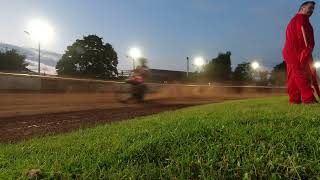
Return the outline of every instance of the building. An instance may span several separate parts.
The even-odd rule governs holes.
[[[168,83],[185,81],[187,78],[187,73],[184,71],[167,70],[157,69],[150,69],[150,76],[148,79],[149,82],[164,83]],[[130,75],[130,71],[125,70],[121,71],[120,69],[119,74],[119,75],[123,77],[127,77]],[[189,72],[189,75],[191,76],[194,74]]]
[[[150,69],[151,76],[150,76],[149,80],[152,82],[158,82],[162,83],[167,82],[165,83],[172,82],[180,82],[186,80],[187,74],[186,72],[182,71],[167,70],[157,69]]]

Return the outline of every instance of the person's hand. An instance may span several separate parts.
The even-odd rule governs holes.
[[[313,49],[309,47],[306,47],[302,52],[300,56],[300,63],[306,63],[312,55],[312,53]]]

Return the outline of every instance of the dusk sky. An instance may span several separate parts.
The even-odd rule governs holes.
[[[120,69],[127,69],[131,67],[129,60],[125,57],[130,47],[140,47],[145,57],[149,59],[149,66],[154,68],[181,70],[186,70],[186,57],[203,56],[208,59],[215,57],[220,52],[224,52],[228,50],[232,52],[232,63],[235,65],[242,62],[256,59],[266,66],[271,67],[282,61],[281,54],[284,38],[285,29],[288,22],[296,12],[299,6],[304,1],[298,0],[230,0],[226,1],[210,0],[0,0],[0,42],[27,47],[36,47],[36,43],[30,40],[23,32],[32,19],[42,19],[48,22],[54,29],[54,39],[49,43],[44,44],[43,48],[50,51],[61,53],[77,39],[84,35],[93,34],[103,37],[105,42],[111,43],[119,55]],[[320,35],[320,12],[317,8],[311,20],[315,29],[316,37]],[[319,44],[317,44],[314,56],[319,59]],[[316,41],[320,43],[317,37]]]

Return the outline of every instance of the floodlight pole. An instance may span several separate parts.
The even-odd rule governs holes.
[[[187,59],[187,77],[189,77],[189,60],[190,62],[189,57],[185,58]]]
[[[39,76],[41,73],[40,69],[41,55],[41,47],[40,49],[41,45],[39,40],[38,42],[38,72]]]
[[[38,72],[39,76],[41,72],[40,69],[41,55],[41,47],[40,40],[38,40]],[[28,31],[24,31],[24,33],[28,35],[29,37],[30,35],[30,33]]]
[[[133,62],[133,69],[134,71],[136,66],[135,65],[135,58],[132,58]]]
[[[130,55],[126,55],[126,58],[127,56],[128,60],[132,60],[133,70],[135,70],[135,58],[131,57]]]

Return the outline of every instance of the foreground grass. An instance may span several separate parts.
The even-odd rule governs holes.
[[[276,98],[236,101],[202,106],[141,118],[131,121],[102,126],[94,129],[82,130],[71,134],[37,139],[27,142],[14,145],[0,145],[0,179],[9,179],[26,178],[27,172],[31,169],[40,169],[44,178],[61,178],[65,179],[74,178],[86,179],[109,178],[113,179],[142,178],[150,179],[157,178],[199,179],[211,177],[222,178],[234,177],[239,178],[261,177],[268,178],[317,178],[320,174],[320,113],[318,105],[304,106],[289,106],[286,98]]]

